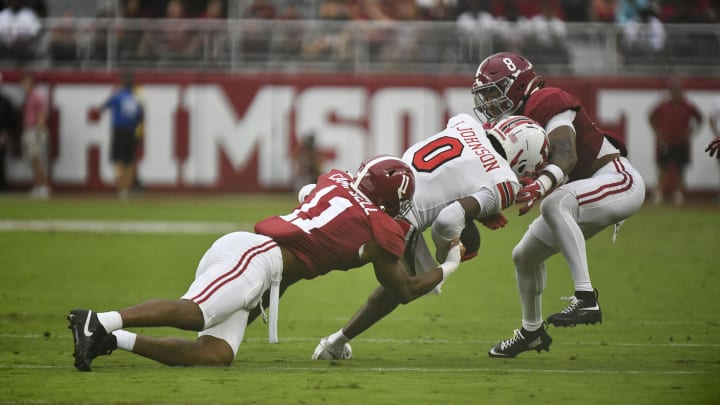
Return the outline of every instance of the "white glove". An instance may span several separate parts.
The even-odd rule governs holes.
[[[314,352],[311,359],[314,360],[341,360],[352,359],[352,349],[349,343],[344,343],[342,350],[339,350],[332,345],[330,343],[327,337],[323,337]]]

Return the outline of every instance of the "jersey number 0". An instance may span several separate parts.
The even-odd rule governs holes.
[[[445,163],[460,156],[464,147],[462,143],[459,139],[447,136],[443,136],[431,141],[416,151],[413,155],[412,163],[414,168],[419,172],[431,172]]]

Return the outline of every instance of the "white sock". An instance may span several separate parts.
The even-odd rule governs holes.
[[[105,329],[109,333],[119,329],[123,327],[123,323],[122,318],[119,312],[115,311],[110,311],[112,312],[97,313],[98,319],[100,323]]]
[[[346,342],[347,344],[350,340],[351,339],[346,336],[345,336],[342,330],[342,329],[330,335],[329,340],[332,345],[338,347],[343,347]]]
[[[137,334],[120,329],[112,332],[112,334],[116,337],[117,341],[117,348],[128,351],[133,351],[137,336]]]

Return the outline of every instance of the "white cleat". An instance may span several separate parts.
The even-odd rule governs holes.
[[[312,360],[345,360],[352,359],[352,349],[350,343],[345,343],[342,348],[342,350],[340,350],[329,343],[328,338],[324,336],[316,348],[312,356]]]

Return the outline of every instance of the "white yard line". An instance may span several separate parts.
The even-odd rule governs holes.
[[[358,338],[358,342],[373,344],[426,344],[430,345],[435,344],[492,344],[497,343],[497,340],[466,339],[462,340],[434,339],[406,339],[384,338]],[[710,343],[643,343],[621,342],[612,342],[607,345],[622,347],[644,347],[667,348],[719,348],[720,344]],[[56,335],[49,337],[39,334],[0,334],[0,339],[47,339],[51,338],[68,339],[72,337],[70,334],[64,335]],[[320,340],[316,337],[294,337],[282,338],[281,335],[280,342],[315,342]],[[563,342],[563,345],[574,346],[597,346],[602,343],[597,342],[590,343],[584,342]],[[261,343],[267,342],[267,337],[250,337],[243,340],[244,342]]]
[[[171,221],[118,221],[96,220],[0,220],[0,231],[30,231],[45,232],[49,231],[64,232],[120,233],[128,234],[218,234],[241,230],[252,230],[252,224],[243,223],[209,222],[195,221],[191,222]]]
[[[323,362],[316,367],[273,366],[269,367],[246,367],[241,364],[230,368],[242,372],[253,371],[324,372],[369,372],[373,373],[382,372],[407,372],[430,373],[496,373],[535,374],[574,374],[597,375],[711,375],[719,373],[708,370],[642,370],[598,369],[545,369],[474,367],[451,368],[443,367],[438,368],[428,367],[354,367],[351,361],[345,361],[348,367],[339,367],[335,365],[326,368],[325,364],[331,364]],[[0,370],[17,369],[71,369],[71,365],[13,364],[0,365]],[[125,365],[109,365],[105,368],[122,369],[159,369],[168,367],[161,365],[139,365],[135,366]]]

